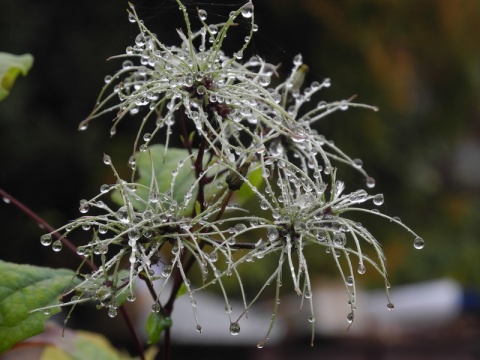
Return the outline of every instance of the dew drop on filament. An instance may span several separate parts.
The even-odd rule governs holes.
[[[372,177],[367,177],[366,180],[366,186],[369,188],[374,188],[375,186],[375,179]]]
[[[207,12],[205,10],[201,9],[199,9],[198,12],[199,18],[203,21],[205,21],[207,18]]]
[[[116,317],[117,313],[117,311],[114,307],[110,307],[110,309],[108,311],[108,316],[112,318]]]
[[[110,156],[109,156],[105,154],[103,157],[103,161],[105,165],[109,165],[111,164],[111,160]]]
[[[45,234],[41,236],[40,241],[43,246],[49,246],[52,242],[52,236],[49,234]]]
[[[366,268],[363,264],[359,264],[358,269],[357,267],[357,272],[360,274],[365,274],[366,270]]]
[[[53,251],[57,252],[61,251],[62,247],[62,244],[60,240],[55,240],[57,241],[53,242],[52,247]]]
[[[373,203],[378,206],[382,205],[384,202],[384,198],[383,194],[378,194],[373,197]]]
[[[253,15],[253,6],[254,5],[248,4],[246,5],[245,5],[241,12],[242,16],[245,18],[251,18]]]
[[[230,333],[235,336],[239,334],[240,332],[240,325],[236,322],[232,322],[230,326]]]
[[[425,244],[424,240],[420,237],[416,237],[414,241],[414,245],[415,249],[419,249],[417,250],[423,249]]]

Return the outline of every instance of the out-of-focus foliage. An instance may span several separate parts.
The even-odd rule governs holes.
[[[304,0],[299,2],[270,0],[268,4],[269,20],[263,25],[275,27],[283,23],[291,24],[275,35],[280,47],[294,53],[301,50],[310,66],[310,75],[322,77],[327,75],[332,78],[332,91],[338,91],[345,96],[356,92],[360,100],[380,107],[380,113],[341,114],[337,121],[322,124],[336,141],[351,153],[362,157],[370,174],[377,178],[377,187],[385,193],[387,212],[397,215],[425,237],[427,244],[422,254],[413,253],[394,228],[382,229],[389,270],[393,283],[448,276],[452,276],[466,284],[479,282],[480,229],[477,225],[480,221],[480,45],[475,36],[480,32],[480,2],[468,0],[460,3],[448,1],[360,1]],[[295,36],[301,40],[294,43],[294,37],[288,35],[290,29],[298,29]]]
[[[25,76],[28,72],[33,64],[33,58],[30,54],[18,55],[9,54],[9,53],[0,52],[0,101],[7,97],[17,77],[21,74]]]

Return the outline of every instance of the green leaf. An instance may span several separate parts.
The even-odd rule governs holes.
[[[9,263],[0,260],[0,353],[19,342],[44,331],[44,323],[52,315],[59,312],[61,308],[52,308],[48,316],[41,311],[30,312],[35,309],[58,303],[60,295],[71,282],[75,275],[73,271],[65,269],[55,269]]]
[[[15,55],[7,53],[0,52],[0,100],[2,100],[8,96],[9,92],[13,85],[16,79],[19,74],[26,75],[32,66],[34,60],[33,56],[29,54],[19,55]]]
[[[152,162],[153,164],[153,175],[156,179],[159,192],[163,193],[171,189],[172,171],[176,170],[180,161],[185,161],[189,155],[187,150],[169,147],[165,157],[165,147],[162,145],[151,145],[146,152],[138,152],[134,155],[137,160],[137,168],[139,176],[137,183],[144,185],[149,189],[152,179]],[[179,171],[175,181],[173,198],[179,202],[183,202],[184,195],[193,184],[195,180],[194,172],[187,162]],[[144,188],[138,188],[136,194],[146,201],[148,200],[149,190]],[[112,199],[119,204],[123,205],[123,201],[119,190],[112,193]],[[134,201],[133,204],[136,209],[142,211],[145,209],[145,205],[139,201]]]
[[[136,193],[144,202],[130,198],[136,210],[145,211],[145,204],[148,200],[153,175],[155,177],[159,192],[164,193],[170,190],[173,177],[172,172],[178,170],[173,189],[173,199],[179,203],[183,203],[185,194],[191,188],[195,181],[195,174],[190,164],[189,154],[186,149],[170,148],[169,147],[165,157],[165,149],[164,145],[159,144],[150,146],[146,152],[136,152],[138,178],[135,183],[143,185],[147,188],[138,187]],[[254,192],[247,185],[242,185],[239,191],[235,191],[236,197],[236,203],[240,205],[244,204],[254,196]],[[261,174],[261,169],[257,169],[248,175],[248,179],[256,187],[262,186],[263,178]],[[219,188],[215,185],[211,187],[206,187],[205,199],[208,201],[213,199]],[[112,192],[112,199],[118,204],[125,205],[119,190]],[[185,211],[185,213],[189,213],[193,210],[194,206],[200,206],[193,201],[196,195],[193,192],[191,201]],[[228,171],[216,177],[216,184],[226,184],[225,179],[228,173]],[[218,165],[211,167],[208,171],[208,176],[213,176],[220,171],[219,166]],[[186,162],[184,166],[178,169],[178,164],[182,161]],[[196,208],[198,214],[201,208]],[[205,162],[204,167],[208,166]]]
[[[245,204],[256,195],[251,188],[247,185],[243,184],[237,192],[235,193],[236,197],[236,202],[241,205]],[[263,182],[262,169],[258,168],[250,173],[247,177],[250,183],[258,189],[259,189]]]
[[[148,344],[155,344],[160,340],[161,334],[164,330],[172,326],[172,319],[168,316],[163,315],[161,312],[157,313],[152,312],[147,320],[146,325],[146,331],[148,335],[149,339]]]
[[[188,292],[187,285],[186,287],[185,283],[182,283],[178,291],[177,290],[176,298],[178,298],[182,296]]]

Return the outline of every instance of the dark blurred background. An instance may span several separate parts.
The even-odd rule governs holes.
[[[449,0],[402,1],[388,0],[297,0],[254,0],[255,20],[259,27],[250,51],[273,63],[282,63],[280,74],[288,74],[294,56],[301,52],[310,69],[307,82],[332,78],[332,85],[313,101],[344,99],[356,94],[357,101],[378,106],[379,112],[355,109],[331,115],[317,128],[348,154],[363,159],[365,170],[378,181],[375,190],[385,194],[386,202],[381,211],[399,217],[425,239],[426,245],[423,251],[414,250],[411,236],[397,227],[383,222],[372,222],[373,232],[384,246],[390,279],[393,286],[447,278],[456,281],[468,293],[477,291],[480,280],[480,40],[480,2],[476,0],[453,1]],[[103,152],[110,154],[121,171],[125,171],[137,121],[123,121],[116,136],[110,139],[108,118],[93,122],[85,132],[77,132],[78,123],[86,117],[93,107],[105,76],[119,68],[121,60],[104,61],[110,56],[123,53],[134,41],[138,28],[126,20],[127,1],[54,1],[2,0],[0,4],[0,51],[33,54],[36,62],[27,77],[18,79],[9,97],[0,104],[0,186],[57,227],[78,216],[78,200],[96,195],[100,184],[112,181],[112,174],[102,163]],[[440,358],[444,336],[457,336],[456,345],[480,334],[474,300],[469,312],[445,328],[431,330],[437,337],[408,342],[413,350],[404,357],[395,357],[399,352],[377,339],[361,341],[348,337],[319,339],[316,350],[309,349],[304,359],[334,351],[339,359],[368,359],[418,358]],[[0,204],[1,260],[74,269],[71,256],[55,254],[40,245],[39,236],[43,233],[34,222],[12,206]],[[174,0],[135,1],[139,17],[168,45],[178,43],[175,28],[182,27],[183,19]],[[197,7],[208,10],[208,22],[222,22],[230,11],[239,7],[243,1],[185,2],[193,18]],[[452,345],[452,353],[466,359],[480,359],[478,348]],[[360,176],[346,172],[347,190],[364,184]],[[320,259],[317,269],[321,276],[336,276],[333,268]],[[367,289],[379,286],[381,278],[367,276],[362,284]],[[274,347],[252,357],[287,356],[288,351],[276,355]],[[289,336],[288,349],[294,349],[298,339]],[[302,349],[308,347],[308,340],[299,342]]]

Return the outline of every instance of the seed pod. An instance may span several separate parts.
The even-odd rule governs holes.
[[[247,174],[249,166],[250,166],[250,162],[245,162],[237,168],[237,171],[231,171],[229,175],[227,176],[226,181],[230,190],[235,191],[240,189],[244,182],[243,178]]]

